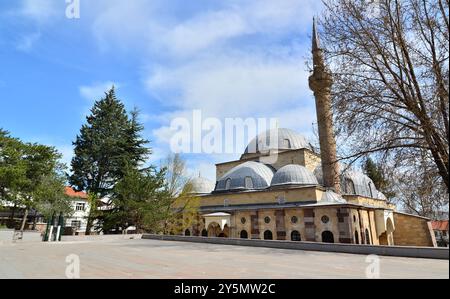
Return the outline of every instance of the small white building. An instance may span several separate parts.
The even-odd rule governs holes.
[[[78,192],[74,190],[74,189],[70,187],[65,187],[65,193],[71,198],[71,202],[74,213],[70,218],[65,218],[65,227],[72,227],[74,234],[84,234],[86,230],[87,223],[90,210],[90,207],[87,194],[86,192]]]

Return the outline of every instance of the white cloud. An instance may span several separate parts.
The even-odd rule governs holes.
[[[50,19],[58,15],[59,9],[60,7],[60,15],[64,15],[65,10],[63,6],[54,0],[23,0],[21,4],[21,8],[20,12],[23,16],[28,17],[36,21],[41,22],[46,22]]]
[[[18,37],[14,43],[16,49],[22,52],[30,52],[34,46],[40,39],[42,35],[41,30],[44,24],[50,23],[59,14],[64,16],[64,2],[60,3],[54,0],[20,0],[17,9],[5,12],[11,16],[27,20],[31,20],[35,30],[22,33],[17,33]]]
[[[223,2],[217,2],[203,9],[200,8],[183,17],[176,15],[176,6],[187,5],[182,1],[170,3],[166,1],[156,0],[151,1],[143,0],[125,1],[111,0],[100,0],[90,4],[90,11],[84,14],[90,15],[94,18],[92,29],[101,49],[106,51],[110,48],[134,49],[139,48],[152,49],[156,55],[173,55],[187,58],[191,54],[197,55],[199,50],[209,52],[211,47],[216,48],[221,46],[231,39],[243,37],[254,34],[286,35],[293,32],[309,32],[313,15],[318,12],[322,4],[316,0],[261,0],[243,1],[235,0]]]
[[[190,8],[182,13],[170,6],[183,5],[182,1],[178,2],[134,0],[136,1],[99,0],[90,5],[90,10],[82,16],[92,17],[92,30],[101,50],[116,50],[132,51],[140,55],[143,62],[141,72],[144,84],[152,97],[160,100],[166,111],[152,117],[152,121],[160,120],[160,125],[152,131],[156,153],[168,152],[170,140],[173,134],[169,126],[172,119],[180,116],[190,120],[193,109],[201,109],[204,117],[216,117],[220,119],[227,117],[278,117],[281,126],[295,129],[303,133],[311,131],[312,124],[315,120],[314,102],[308,87],[308,74],[304,69],[303,57],[308,55],[309,43],[298,42],[310,32],[313,15],[318,13],[321,7],[320,1],[312,0],[262,0],[214,2],[205,7]],[[92,101],[106,90],[104,84],[99,90],[91,87],[79,91]],[[155,154],[154,161],[162,155]]]
[[[290,105],[300,104],[302,96],[309,94],[307,83],[308,74],[302,70],[301,60],[298,56],[270,58],[263,54],[254,52],[250,54],[242,53],[229,57],[207,57],[176,68],[163,67],[156,69],[147,81],[148,89],[166,102],[168,99],[182,109],[201,109],[206,115],[218,117],[224,116],[241,117],[248,116],[263,115]]]
[[[83,2],[81,24],[89,27],[100,50],[113,52],[118,56],[120,50],[139,57],[142,80],[152,97],[158,98],[168,108],[157,115],[141,114],[143,122],[151,118],[152,122],[159,121],[159,127],[153,128],[152,135],[154,151],[150,161],[155,164],[167,155],[172,134],[169,128],[170,121],[176,116],[192,119],[192,109],[201,109],[205,118],[212,116],[222,119],[226,117],[279,117],[280,126],[292,128],[304,133],[311,132],[311,123],[315,121],[314,102],[307,85],[309,75],[304,70],[303,57],[308,54],[309,43],[298,43],[311,29],[312,16],[318,13],[321,5],[318,0],[247,0],[211,1],[201,4],[182,1],[148,0],[96,0]],[[33,20],[38,26],[58,18],[64,18],[65,0],[21,0],[21,15]],[[214,179],[214,162],[238,158],[241,152],[230,155],[212,155],[202,158],[187,154],[189,171],[195,175],[200,170],[204,176]],[[107,81],[79,87],[80,95],[89,101],[87,105],[101,98],[115,82]],[[24,50],[31,48],[39,36],[28,35],[23,37],[18,46]],[[66,161],[70,161],[71,147],[59,147],[64,154]]]
[[[214,12],[209,12],[195,17],[183,23],[177,25],[168,31],[164,38],[165,46],[174,54],[180,56],[191,54],[217,44],[224,40],[244,34],[250,33],[250,29],[241,15],[233,11],[218,11]]]
[[[92,3],[90,8],[93,13],[97,13],[93,16],[92,30],[99,46],[102,51],[106,51],[112,48],[115,49],[128,50],[147,49],[150,45],[152,39],[158,40],[163,36],[161,31],[157,28],[161,27],[158,22],[159,18],[158,14],[155,10],[159,5],[159,1],[136,0],[130,1],[115,0],[111,1],[100,0]]]
[[[106,81],[108,82],[98,82],[92,85],[80,86],[79,89],[80,95],[84,98],[89,101],[95,101],[99,100],[104,97],[106,92],[110,90],[113,85],[116,89],[120,87],[120,85],[116,83],[111,81]]]
[[[20,37],[16,44],[16,49],[23,52],[29,52],[33,47],[36,42],[40,39],[41,35],[41,33],[39,32],[34,32],[36,33],[32,33],[24,35]]]

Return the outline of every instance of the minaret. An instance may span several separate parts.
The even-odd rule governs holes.
[[[320,46],[320,42],[316,26],[316,22],[314,18],[313,25],[312,50],[313,58],[313,73],[309,79],[309,85],[315,96],[319,135],[324,187],[332,189],[339,194],[340,192],[339,166],[337,162],[335,134],[334,136],[331,100],[331,88],[333,83],[332,74],[327,68],[325,64],[323,52]]]

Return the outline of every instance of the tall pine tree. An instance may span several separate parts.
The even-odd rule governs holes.
[[[149,142],[140,136],[144,128],[138,121],[138,113],[135,109],[129,117],[122,102],[116,98],[114,86],[106,93],[104,98],[96,102],[91,110],[91,114],[87,118],[87,123],[83,125],[74,143],[75,149],[75,155],[71,162],[72,172],[70,182],[76,189],[87,191],[93,200],[86,230],[86,234],[90,234],[92,224],[95,212],[95,199],[110,195],[115,184],[123,177],[126,170],[130,167],[135,167],[145,161],[151,150],[145,146]]]

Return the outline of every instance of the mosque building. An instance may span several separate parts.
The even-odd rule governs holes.
[[[377,190],[372,180],[362,172],[346,168],[336,161],[336,144],[332,121],[331,96],[332,76],[325,63],[314,23],[312,47],[314,70],[308,82],[315,95],[320,145],[320,154],[316,152],[303,136],[289,129],[275,129],[261,134],[252,140],[239,160],[216,164],[216,183],[200,177],[192,181],[193,190],[200,202],[196,223],[183,228],[183,235],[192,236],[300,241],[380,245],[437,246],[429,219],[399,212],[393,204],[388,203],[385,196]]]

